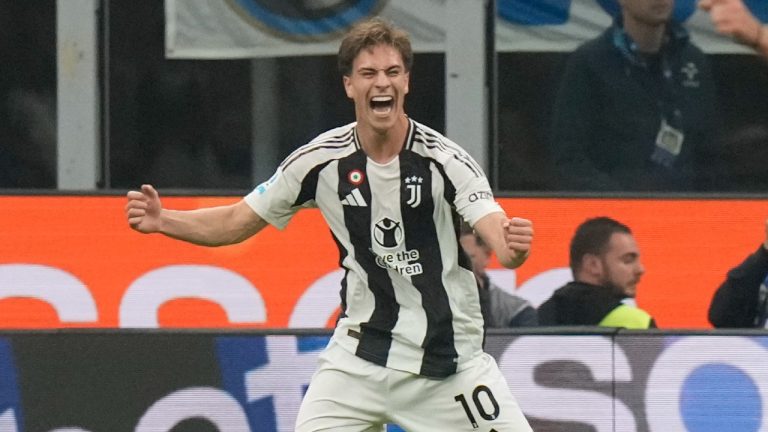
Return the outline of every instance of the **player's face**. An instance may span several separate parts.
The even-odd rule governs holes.
[[[368,50],[362,50],[353,61],[351,76],[344,76],[344,84],[347,96],[354,100],[356,117],[359,126],[370,127],[381,134],[393,127],[404,114],[404,99],[409,90],[409,72],[405,69],[401,55],[395,48],[389,45],[377,45]]]
[[[635,297],[637,291],[637,287],[645,270],[641,262],[639,250],[633,236],[625,233],[614,233],[611,237],[607,252],[601,257],[602,267],[602,281],[601,285],[610,286],[629,297]]]
[[[470,259],[473,267],[473,271],[477,277],[482,277],[485,273],[485,268],[487,267],[490,256],[490,253],[485,249],[478,245],[474,235],[468,234],[470,235],[462,235],[460,238],[461,245],[464,251]]]
[[[654,26],[664,24],[669,21],[673,11],[674,5],[674,0],[622,0],[621,3],[625,20],[630,19],[647,25]]]

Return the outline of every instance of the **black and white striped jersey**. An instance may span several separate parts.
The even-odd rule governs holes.
[[[459,222],[462,218],[472,225],[483,216],[501,210],[480,167],[462,148],[435,131],[410,119],[407,139],[400,154],[386,165],[369,160],[360,146],[354,123],[324,133],[288,156],[270,179],[255,188],[245,199],[255,212],[281,230],[301,207],[318,207],[329,225],[340,252],[340,265],[346,270],[341,289],[341,316],[334,335],[339,344],[360,357],[380,365],[432,377],[444,377],[452,374],[482,351],[483,323],[475,278],[459,242]]]

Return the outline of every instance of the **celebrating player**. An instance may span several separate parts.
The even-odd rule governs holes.
[[[345,272],[341,290],[341,316],[302,403],[296,425],[296,431],[376,431],[393,422],[411,431],[527,431],[531,429],[493,358],[482,350],[483,322],[475,276],[459,242],[459,223],[465,219],[492,249],[505,267],[516,268],[526,260],[532,246],[533,228],[529,219],[508,218],[495,200],[482,169],[460,146],[404,114],[404,100],[408,92],[413,55],[407,34],[381,19],[375,18],[356,25],[342,41],[337,58],[347,96],[354,101],[356,122],[325,132],[291,154],[278,167],[275,174],[234,205],[186,211],[163,209],[157,191],[149,184],[127,194],[126,214],[131,227],[142,233],[161,233],[176,239],[209,246],[237,243],[249,238],[269,224],[282,229],[301,207],[319,207],[334,236]]]

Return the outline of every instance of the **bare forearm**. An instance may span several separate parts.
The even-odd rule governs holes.
[[[236,205],[232,205],[184,211],[163,209],[160,218],[160,232],[169,237],[204,246],[222,246],[241,242],[253,235],[267,224],[259,218],[245,220]]]

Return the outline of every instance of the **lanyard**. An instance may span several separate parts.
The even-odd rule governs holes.
[[[683,130],[683,118],[682,111],[677,104],[678,98],[678,88],[669,58],[670,45],[679,41],[684,42],[688,36],[684,29],[678,26],[670,28],[665,35],[657,60],[658,64],[651,62],[638,51],[635,43],[622,27],[621,22],[617,21],[613,27],[613,44],[631,65],[647,72],[654,85],[658,83],[659,91],[656,101],[662,120],[672,127],[678,130]]]

